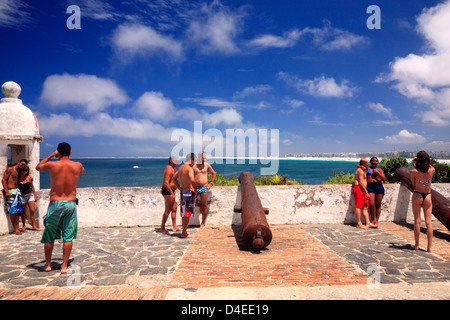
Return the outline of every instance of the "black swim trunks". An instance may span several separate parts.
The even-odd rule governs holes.
[[[162,189],[161,187],[161,192],[163,196],[170,195],[172,194],[166,189],[168,188],[163,187]]]

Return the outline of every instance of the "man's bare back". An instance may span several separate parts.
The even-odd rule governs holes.
[[[78,180],[80,174],[84,174],[85,170],[81,163],[69,160],[68,156],[61,156],[57,151],[41,161],[36,168],[38,171],[43,172],[50,171],[51,183],[50,201],[76,201],[76,189]],[[59,157],[59,161],[48,162],[51,158],[56,156]]]
[[[172,179],[173,182],[176,183],[176,179],[178,178],[180,182],[180,189],[194,191],[192,192],[197,193],[196,186],[195,187],[193,183],[194,177],[194,171],[191,164],[183,164],[175,174]]]

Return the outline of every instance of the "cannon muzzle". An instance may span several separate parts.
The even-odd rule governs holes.
[[[272,233],[265,217],[269,211],[267,208],[263,208],[254,184],[253,175],[249,172],[244,172],[240,175],[239,179],[241,186],[241,206],[236,206],[234,210],[241,213],[243,229],[242,234],[242,241],[246,247],[260,250],[268,246],[272,239]]]

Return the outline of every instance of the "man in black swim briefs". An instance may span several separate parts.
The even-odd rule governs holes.
[[[169,163],[165,169],[162,184],[161,193],[164,198],[165,204],[165,210],[162,219],[161,227],[159,231],[168,234],[169,232],[165,227],[166,222],[170,213],[172,213],[171,215],[173,227],[174,232],[181,229],[176,225],[176,218],[177,204],[175,200],[174,192],[177,188],[175,184],[171,182],[172,178],[175,173],[175,169],[179,163],[179,158],[173,154],[169,159]]]

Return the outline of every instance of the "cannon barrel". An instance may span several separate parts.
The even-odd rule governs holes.
[[[268,224],[265,216],[268,211],[268,209],[263,208],[254,183],[253,175],[249,172],[243,172],[239,177],[239,181],[241,185],[241,206],[236,206],[234,211],[240,211],[241,213],[243,230],[242,233],[242,241],[247,248],[262,249],[268,246],[272,239],[272,233]]]
[[[431,190],[432,204],[432,214],[450,231],[450,201],[438,192],[434,190]],[[412,192],[414,191],[411,180],[411,175],[409,169],[402,167],[397,169],[394,173],[394,179],[397,181],[402,183],[408,190]]]

